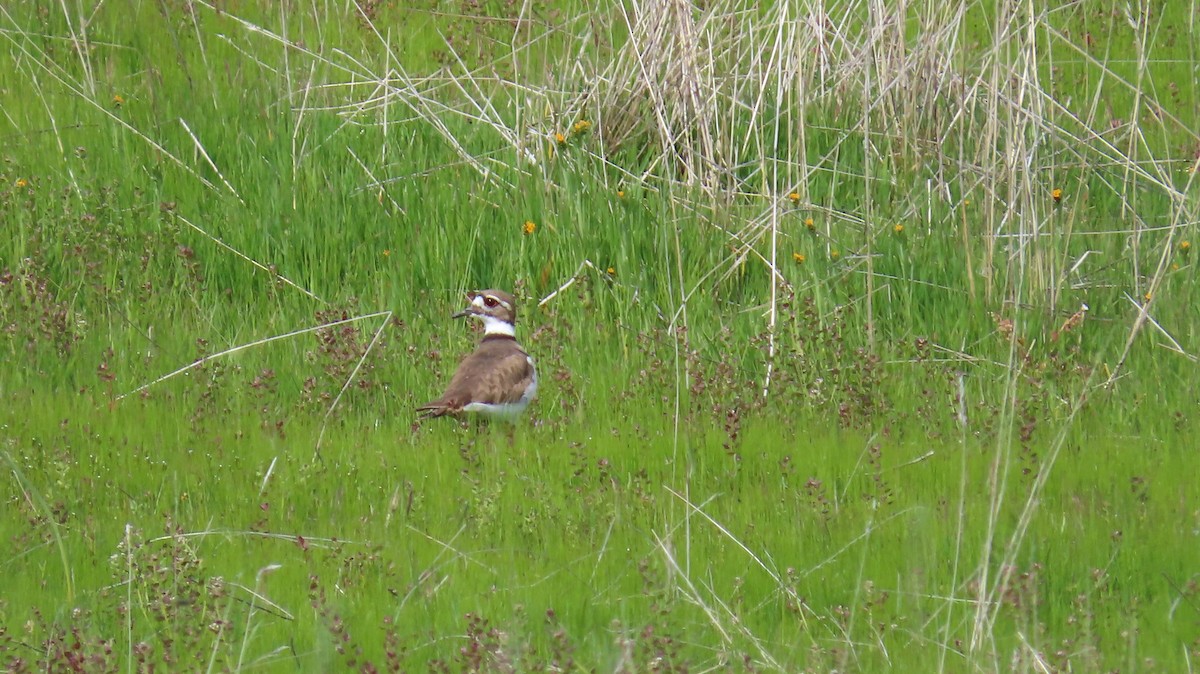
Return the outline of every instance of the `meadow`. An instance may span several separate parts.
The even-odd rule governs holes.
[[[1200,656],[1200,481],[1196,477],[1200,314],[1194,306],[1200,201],[1200,1],[798,2],[337,2],[15,1],[0,6],[0,490],[0,660],[7,671],[854,672],[1192,672]],[[509,289],[519,298],[517,335],[539,364],[540,395],[514,431],[445,419],[418,422],[413,408],[435,397],[479,333],[450,318],[471,288]]]

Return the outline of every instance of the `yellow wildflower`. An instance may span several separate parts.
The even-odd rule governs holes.
[[[963,203],[964,206],[969,206],[971,202],[970,203],[970,199],[964,199],[962,203]]]
[[[125,101],[123,97],[118,94],[114,94],[112,98],[112,104],[116,107],[121,107]]]
[[[1185,254],[1189,252],[1191,247],[1190,241],[1184,240],[1179,244],[1179,248],[1181,252]]]
[[[807,229],[811,231],[815,231],[815,224],[813,218],[810,217],[805,219],[804,224]]]
[[[560,132],[555,132],[555,141],[559,144],[565,144],[567,138]]]
[[[840,252],[835,249],[830,251],[830,256],[831,260],[837,260],[840,256]]]
[[[384,249],[381,254],[385,257],[390,257],[391,253],[390,249]]]
[[[1062,198],[1063,194],[1063,190],[1060,188],[1054,188],[1051,193],[1052,199],[1056,202],[1060,202]]]
[[[792,257],[795,263],[799,264],[803,264],[807,258],[801,253],[797,252],[793,252]]]
[[[896,224],[893,229],[894,233],[897,235],[903,234],[904,230],[904,225],[900,224]]]
[[[17,188],[24,188],[28,186],[28,180],[22,178],[17,179],[15,184]]]
[[[525,235],[530,235],[535,232],[537,227],[536,223],[531,220],[528,220],[523,223],[522,230]]]
[[[619,199],[624,199],[625,197],[625,191],[623,190],[617,190],[616,194]]]
[[[578,120],[572,127],[572,133],[577,134],[582,133],[586,131],[591,127],[592,123],[587,120]]]
[[[1148,290],[1143,296],[1145,301],[1147,302],[1151,301],[1152,297],[1152,293]]]
[[[606,270],[607,274],[610,276],[614,276],[616,275],[616,271],[614,267],[613,266],[609,266]]]
[[[798,204],[800,200],[800,196],[798,192],[793,191],[787,196],[792,202],[794,204]]]

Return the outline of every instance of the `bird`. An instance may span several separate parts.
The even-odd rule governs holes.
[[[1059,329],[1053,332],[1051,336],[1051,341],[1057,341],[1061,335],[1079,328],[1085,320],[1089,307],[1086,303],[1082,303],[1080,309],[1072,315],[1061,325]]]
[[[468,293],[468,306],[452,316],[456,319],[468,317],[480,320],[484,327],[484,335],[475,351],[462,360],[442,395],[436,399],[416,408],[420,419],[448,416],[460,417],[464,413],[475,413],[485,418],[515,422],[536,395],[538,380],[534,360],[515,339],[516,303],[514,296],[502,290],[489,289]]]

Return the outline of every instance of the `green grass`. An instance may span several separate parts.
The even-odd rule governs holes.
[[[0,594],[0,657],[8,670],[771,671],[1180,672],[1200,657],[1199,487],[1192,470],[1199,318],[1194,308],[1200,55],[1187,30],[1200,10],[1194,3],[1083,3],[1050,10],[1007,2],[876,11],[850,0],[819,8],[717,2],[679,15],[605,3],[531,12],[503,3],[291,7],[287,13],[174,2],[63,8],[24,3],[0,9],[0,389],[4,592]],[[539,363],[540,396],[510,443],[503,430],[414,421],[413,407],[435,396],[476,337],[448,317],[472,287],[510,288],[520,297],[518,335]],[[1057,332],[1083,302],[1090,307],[1082,327]]]

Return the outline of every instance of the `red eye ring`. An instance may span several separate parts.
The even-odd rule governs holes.
[[[484,301],[485,305],[490,308],[493,308],[499,305],[499,301],[495,298],[491,296],[485,296]]]

